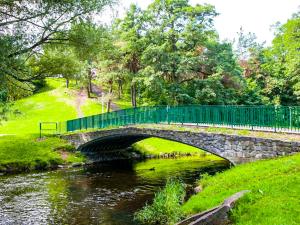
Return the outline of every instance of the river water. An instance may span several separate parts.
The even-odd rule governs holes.
[[[62,170],[0,177],[0,224],[22,224],[26,225],[33,224],[72,224],[76,225],[87,224],[91,225],[95,224],[100,225],[131,225],[136,224],[133,220],[133,214],[147,202],[151,202],[155,192],[165,185],[166,180],[171,177],[176,177],[188,184],[193,184],[202,173],[212,173],[223,170],[229,166],[223,161],[204,161],[196,158],[190,159],[185,158],[183,159],[153,159],[142,162],[120,161],[99,164],[93,167]]]

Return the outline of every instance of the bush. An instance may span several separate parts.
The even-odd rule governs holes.
[[[183,215],[181,208],[181,203],[183,202],[185,195],[185,191],[184,187],[182,183],[176,180],[168,180],[166,185],[164,189],[156,193],[152,204],[144,206],[142,209],[135,214],[135,220],[143,224],[152,225],[157,225],[162,224],[166,225],[175,223],[181,219]]]

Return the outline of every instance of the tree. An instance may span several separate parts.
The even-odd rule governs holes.
[[[106,28],[102,26],[97,26],[90,21],[85,22],[80,20],[78,23],[74,23],[68,35],[69,44],[74,47],[75,52],[82,63],[83,62],[87,63],[86,82],[88,94],[89,98],[92,91],[92,80],[94,77],[93,69],[97,63],[97,61],[101,55],[101,54],[105,54],[106,51],[109,51],[110,47],[111,47],[109,34]]]
[[[111,43],[112,45],[110,49],[106,51],[106,54],[102,54],[101,56],[101,60],[99,64],[100,76],[100,80],[101,80],[109,85],[109,89],[107,105],[107,112],[110,112],[112,99],[113,95],[113,86],[114,82],[117,82],[118,86],[118,98],[122,97],[121,96],[122,87],[122,83],[124,79],[124,73],[122,65],[122,55],[120,50],[116,46]]]
[[[136,85],[138,73],[141,68],[141,56],[143,51],[145,47],[145,43],[143,38],[143,34],[144,30],[143,23],[145,22],[145,18],[143,12],[139,7],[135,5],[131,5],[124,19],[116,21],[117,27],[119,31],[122,42],[124,42],[122,49],[123,54],[124,58],[123,63],[125,68],[128,70],[130,79],[131,99],[132,106],[135,107],[137,106],[137,96]]]
[[[218,43],[217,34],[213,27],[213,19],[217,14],[213,6],[209,5],[201,5],[191,6],[187,0],[179,0],[159,1],[157,0],[147,8],[144,18],[148,19],[143,25],[144,29],[142,33],[146,48],[142,53],[141,62],[142,67],[141,73],[144,79],[143,84],[145,93],[143,95],[147,100],[145,101],[155,102],[155,97],[158,104],[189,104],[197,102],[195,95],[195,90],[191,91],[186,89],[189,83],[205,79],[218,73],[224,88],[235,86],[240,80],[241,70],[237,64],[236,58],[232,51],[232,46],[227,43]]]
[[[6,120],[7,120],[7,114],[9,111],[8,103],[8,99],[7,92],[3,91],[0,91],[0,124],[1,126],[1,121]]]
[[[236,45],[236,51],[235,51],[240,61],[246,61],[250,56],[252,51],[255,51],[255,49],[258,49],[263,47],[264,43],[263,44],[259,44],[257,41],[257,38],[255,34],[250,32],[246,33],[245,32],[241,26],[239,33],[238,31],[237,35],[238,33],[238,39],[234,41]]]
[[[17,91],[23,92],[23,91],[31,93],[34,87],[32,84],[34,80],[43,78],[43,74],[32,74],[30,69],[27,65],[27,61],[30,56],[39,52],[44,44],[49,44],[67,42],[67,38],[60,35],[69,29],[71,23],[79,18],[83,19],[87,19],[91,14],[99,12],[107,5],[113,2],[110,0],[90,0],[92,1],[78,0],[59,1],[45,0],[28,1],[22,0],[18,1],[14,0],[0,1],[0,51],[0,79],[8,85],[13,85],[18,87],[14,91],[8,90],[8,94],[16,96]],[[9,89],[9,87],[4,88]]]
[[[294,14],[292,18],[290,19],[278,29],[277,35],[273,41],[273,46],[271,50],[271,54],[273,55],[274,67],[281,68],[282,73],[285,77],[287,82],[286,85],[292,87],[293,92],[299,102],[300,96],[300,12],[295,14]]]
[[[44,74],[44,76],[52,77],[59,76],[63,76],[66,80],[66,86],[68,89],[70,79],[75,79],[81,72],[84,68],[81,62],[79,61],[74,52],[71,48],[66,46],[62,49],[60,46],[52,47],[46,48],[43,55],[38,60],[34,65],[36,74]]]

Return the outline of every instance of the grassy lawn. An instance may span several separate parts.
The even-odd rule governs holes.
[[[10,136],[4,136],[0,137],[0,171],[4,171],[19,172],[35,170],[40,169],[46,169],[55,166],[59,164],[76,162],[83,161],[83,157],[74,153],[67,151],[72,150],[72,146],[71,146],[65,141],[59,138],[53,137],[49,137],[38,140],[35,136],[25,135],[24,136],[20,135],[16,136],[12,135]],[[61,151],[66,152],[66,156],[64,159],[61,155]]]
[[[209,153],[207,153],[204,151],[194,147],[184,144],[177,142],[167,140],[159,138],[150,138],[143,140],[134,144],[133,146],[134,150],[135,150],[142,153],[152,155],[159,155],[165,153],[176,153],[180,154],[180,153],[184,154],[189,153],[193,155],[202,155],[204,156]],[[218,158],[220,157],[215,157]]]
[[[255,225],[259,224],[264,225],[293,225],[300,224],[300,203],[299,199],[300,193],[300,154],[297,155],[268,160],[254,162],[237,166],[229,170],[212,177],[206,175],[200,182],[204,190],[190,199],[184,204],[183,209],[186,214],[190,214],[206,210],[219,204],[226,198],[235,193],[242,190],[250,190],[251,192],[241,199],[231,213],[231,217],[235,224],[240,224]]]
[[[47,87],[43,88],[40,92],[31,96],[14,102],[12,110],[18,110],[18,115],[10,115],[8,121],[4,122],[0,126],[0,134],[35,134],[39,133],[39,122],[50,122],[64,121],[69,119],[76,118],[75,102],[74,89],[66,89],[65,86],[64,80],[60,79],[47,79]]]
[[[92,98],[94,99],[87,99],[85,103],[81,108],[82,112],[83,112],[84,116],[89,116],[99,114],[103,113],[102,112],[102,105],[100,101],[96,98]],[[104,105],[103,111],[106,112],[106,105]]]
[[[129,98],[124,98],[120,99],[115,99],[114,102],[120,109],[123,109],[132,108],[132,104]]]
[[[82,156],[71,153],[67,153],[63,158],[59,152],[55,151],[56,148],[64,148],[68,144],[64,141],[55,137],[48,137],[42,140],[38,140],[39,132],[39,122],[56,122],[76,118],[77,113],[75,105],[76,99],[77,88],[71,84],[69,89],[65,88],[65,83],[64,79],[58,79],[52,78],[47,80],[47,86],[42,89],[37,93],[31,96],[14,102],[12,107],[12,111],[18,110],[17,114],[10,113],[8,121],[1,122],[0,128],[0,165],[0,169],[5,170],[7,169],[25,171],[33,170],[38,168],[43,169],[59,164],[67,162],[69,163],[83,161]],[[89,104],[91,108],[95,108],[95,104]],[[49,130],[48,134],[55,132]],[[51,128],[50,124],[47,128]],[[2,137],[1,134],[6,134]]]
[[[31,96],[14,102],[12,109],[12,111],[17,110],[19,114],[11,114],[8,121],[4,121],[0,127],[0,134],[27,134],[39,134],[39,122],[58,122],[67,120],[77,118],[76,105],[76,97],[78,88],[71,84],[68,90],[65,86],[65,79],[60,79],[52,78],[47,80],[47,86],[39,91],[40,92]],[[82,107],[83,112],[85,116],[101,113],[101,104],[98,103],[96,99],[88,99]]]

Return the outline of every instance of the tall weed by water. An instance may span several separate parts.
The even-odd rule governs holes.
[[[158,225],[162,224],[167,225],[174,224],[182,218],[183,214],[181,207],[183,201],[185,196],[185,189],[183,183],[177,180],[171,179],[167,181],[165,188],[156,193],[152,204],[150,205],[146,204],[143,208],[135,214],[135,220],[142,224],[153,225]]]

